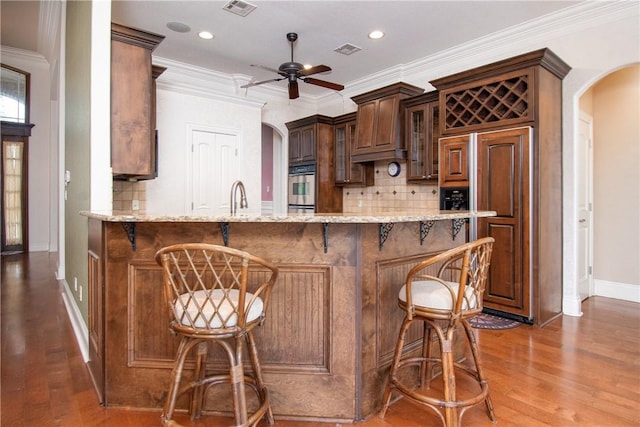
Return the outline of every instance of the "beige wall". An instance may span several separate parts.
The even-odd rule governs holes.
[[[65,71],[66,75],[65,112],[65,168],[71,172],[71,181],[67,187],[67,196],[65,204],[65,260],[66,280],[70,288],[74,293],[74,297],[84,318],[87,319],[88,311],[86,294],[87,268],[87,221],[82,219],[78,212],[90,209],[90,194],[91,172],[90,167],[91,97],[90,92],[91,76],[91,44],[86,41],[91,39],[91,21],[92,2],[67,2],[66,29],[66,50]],[[79,281],[79,288],[75,289],[75,282]]]
[[[592,97],[594,124],[594,276],[595,282],[605,282],[621,286],[631,285],[640,286],[640,148],[640,64],[611,73],[593,86]]]

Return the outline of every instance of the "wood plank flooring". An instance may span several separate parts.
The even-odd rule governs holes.
[[[638,304],[598,297],[583,302],[583,317],[563,317],[542,329],[524,325],[514,329],[497,331],[479,330],[479,343],[499,426],[640,426],[640,308]],[[45,253],[1,256],[1,400],[0,425],[9,427],[160,426],[159,413],[100,407],[78,347],[54,276],[55,256]],[[439,425],[437,419],[429,412],[405,400],[401,400],[392,405],[384,420],[374,416],[355,425],[366,427],[411,427]],[[232,424],[229,418],[207,417],[194,423],[184,414],[177,419],[188,427],[221,427]],[[463,418],[464,426],[493,426],[480,405],[468,411]],[[324,423],[277,420],[276,427],[331,427],[336,423]]]

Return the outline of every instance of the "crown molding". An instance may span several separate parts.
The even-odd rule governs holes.
[[[158,88],[193,95],[211,97],[228,102],[261,108],[266,104],[282,104],[284,99],[288,102],[295,102],[299,104],[304,104],[305,108],[315,108],[318,99],[302,94],[295,100],[288,100],[288,90],[275,85],[262,85],[249,88],[240,88],[251,81],[251,77],[243,74],[228,74],[160,57],[153,56],[153,64],[168,68],[157,81]]]
[[[8,46],[0,45],[0,55],[4,63],[5,58],[13,58],[22,60],[26,60],[32,62],[40,63],[48,66],[49,64],[47,60],[41,53],[22,49],[12,47]]]
[[[488,35],[420,59],[404,64],[400,64],[364,78],[344,84],[349,93],[360,93],[398,81],[402,81],[423,87],[428,91],[433,89],[430,80],[514,56],[527,51],[544,48],[550,40],[611,23],[639,14],[638,1],[620,0],[616,1],[586,1],[573,6]]]

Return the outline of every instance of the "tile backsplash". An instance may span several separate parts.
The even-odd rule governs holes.
[[[418,213],[428,209],[438,209],[439,205],[438,184],[406,184],[406,162],[400,162],[401,170],[399,175],[395,177],[389,176],[387,172],[388,161],[377,161],[374,165],[374,172],[375,182],[373,186],[363,187],[344,187],[343,192],[343,212],[356,214],[372,210],[383,212],[405,212]]]
[[[143,181],[121,181],[113,180],[113,211],[129,211],[133,210],[146,211],[146,183]],[[138,203],[137,210],[136,208],[134,201]]]
[[[379,161],[374,163],[374,176],[375,182],[373,186],[361,187],[344,187],[343,192],[343,212],[356,214],[374,210],[380,212],[403,212],[418,213],[428,210],[438,209],[439,203],[438,184],[406,184],[406,162],[400,161],[401,170],[399,175],[395,177],[389,176],[387,172],[388,161]],[[137,201],[139,211],[146,212],[146,181],[125,181],[113,180],[113,211],[127,211],[136,210],[133,201]]]

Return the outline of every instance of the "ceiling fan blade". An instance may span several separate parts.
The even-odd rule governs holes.
[[[251,64],[252,67],[260,68],[265,70],[273,72],[277,74],[280,74],[280,71],[276,69],[269,67],[261,65],[255,64]]]
[[[271,79],[262,81],[255,82],[251,82],[247,84],[240,86],[240,88],[246,88],[272,82],[283,80],[283,78],[273,78],[275,79]]]
[[[295,99],[299,97],[298,83],[294,80],[289,82],[289,99]]]
[[[313,78],[308,77],[303,79],[304,82],[338,91],[340,91],[344,89],[343,85],[330,82]]]
[[[330,67],[325,65],[318,65],[307,69],[304,69],[299,72],[300,76],[307,76],[328,71],[332,71]]]

